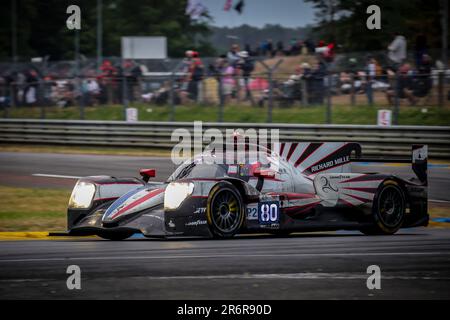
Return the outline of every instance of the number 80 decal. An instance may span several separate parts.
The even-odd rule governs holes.
[[[258,204],[258,219],[260,224],[270,224],[279,223],[280,218],[279,213],[279,202],[277,201],[271,201],[269,202],[262,202]]]

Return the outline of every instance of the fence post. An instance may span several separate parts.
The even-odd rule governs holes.
[[[13,92],[10,91],[10,86],[6,86],[6,85],[1,87],[1,96],[5,97],[5,100],[3,101],[4,105],[3,107],[4,109],[4,113],[3,117],[5,118],[9,118],[9,108],[11,105],[11,96],[8,94]],[[6,97],[7,97],[10,96],[9,107],[8,105],[8,101]]]
[[[268,116],[267,121],[268,123],[272,123],[273,111],[273,75],[272,70],[269,70],[268,74],[269,86],[269,92],[268,111]]]
[[[85,116],[84,115],[84,108],[85,98],[85,94],[83,86],[83,82],[81,78],[78,75],[76,80],[77,84],[77,87],[79,91],[80,99],[79,109],[80,115],[80,120],[84,120]]]
[[[303,106],[307,106],[308,104],[308,99],[307,84],[306,80],[302,77],[300,81],[301,81],[302,97],[302,104]]]
[[[169,93],[169,102],[171,110],[170,116],[170,120],[171,122],[175,121],[176,113],[175,99],[174,86],[174,72],[171,72],[169,77],[169,84],[170,88]]]
[[[43,80],[41,79],[39,79],[37,86],[36,92],[37,100],[38,105],[40,105],[41,111],[41,119],[45,119],[46,117],[45,103],[45,99],[43,99],[43,91],[44,93],[43,86]]]
[[[327,101],[326,118],[326,122],[327,124],[331,124],[332,122],[332,115],[331,96],[331,76],[328,72],[325,77],[326,81],[326,97]]]
[[[355,77],[353,73],[351,73],[350,76],[351,85],[350,100],[351,106],[355,106],[356,102],[355,95],[355,84],[354,86]]]
[[[220,72],[218,75],[219,93],[219,107],[218,118],[218,122],[223,122],[224,106],[225,100],[224,102],[223,86],[222,75]]]
[[[126,110],[128,107],[128,103],[127,84],[127,76],[126,78],[125,73],[123,70],[122,79],[122,98],[123,108],[124,120],[126,120]]]
[[[16,85],[12,82],[10,85],[10,89],[9,87],[10,92],[11,108],[15,108],[17,104],[16,101],[16,92],[14,86]]]
[[[445,71],[441,70],[440,70],[438,74],[438,104],[440,107],[444,107],[444,75]]]
[[[398,125],[399,121],[399,105],[400,101],[399,96],[399,71],[397,70],[395,74],[395,87],[394,106],[393,119],[393,123],[394,125]]]
[[[259,61],[264,67],[267,71],[268,76],[269,80],[269,102],[268,111],[267,122],[270,123],[272,122],[273,100],[273,74],[280,65],[284,60],[280,59],[273,67],[269,67],[264,61]]]

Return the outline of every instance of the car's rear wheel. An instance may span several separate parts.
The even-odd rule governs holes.
[[[386,180],[378,190],[373,203],[372,211],[373,225],[360,230],[367,235],[388,235],[393,234],[399,230],[403,223],[405,215],[406,205],[405,195],[402,189],[396,181],[392,180]]]
[[[243,223],[244,218],[243,201],[239,192],[230,182],[221,182],[212,189],[208,198],[207,207],[207,219],[212,235],[217,238],[229,238],[235,235],[240,229]]]
[[[135,233],[130,231],[110,232],[106,231],[96,234],[100,237],[107,240],[117,241],[121,241],[126,239],[130,237]]]

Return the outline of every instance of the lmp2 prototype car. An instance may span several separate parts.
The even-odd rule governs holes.
[[[150,178],[155,177],[155,169],[144,169],[140,171],[142,178],[118,178],[106,176],[85,177],[79,180],[73,190],[68,206],[68,234],[77,236],[84,235],[97,235],[105,239],[123,240],[138,232],[148,237],[193,236],[227,238],[239,233],[269,233],[281,235],[302,231],[358,230],[369,235],[393,234],[402,227],[427,226],[429,217],[427,211],[427,146],[413,146],[411,162],[416,177],[406,180],[390,174],[364,173],[351,173],[351,163],[357,161],[368,161],[361,158],[361,146],[355,143],[334,143],[279,143],[268,149],[258,146],[254,148],[245,147],[246,160],[235,164],[218,164],[216,160],[218,155],[210,152],[203,152],[179,166],[166,182],[149,182]],[[252,152],[256,153],[266,161],[250,161]]]

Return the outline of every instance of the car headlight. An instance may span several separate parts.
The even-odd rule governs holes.
[[[78,209],[86,209],[90,207],[96,190],[95,185],[91,183],[80,181],[78,181],[73,190],[69,202],[69,208]]]
[[[193,193],[194,187],[194,183],[183,183],[173,182],[168,185],[165,191],[164,200],[164,208],[171,210],[177,209],[186,198]]]

